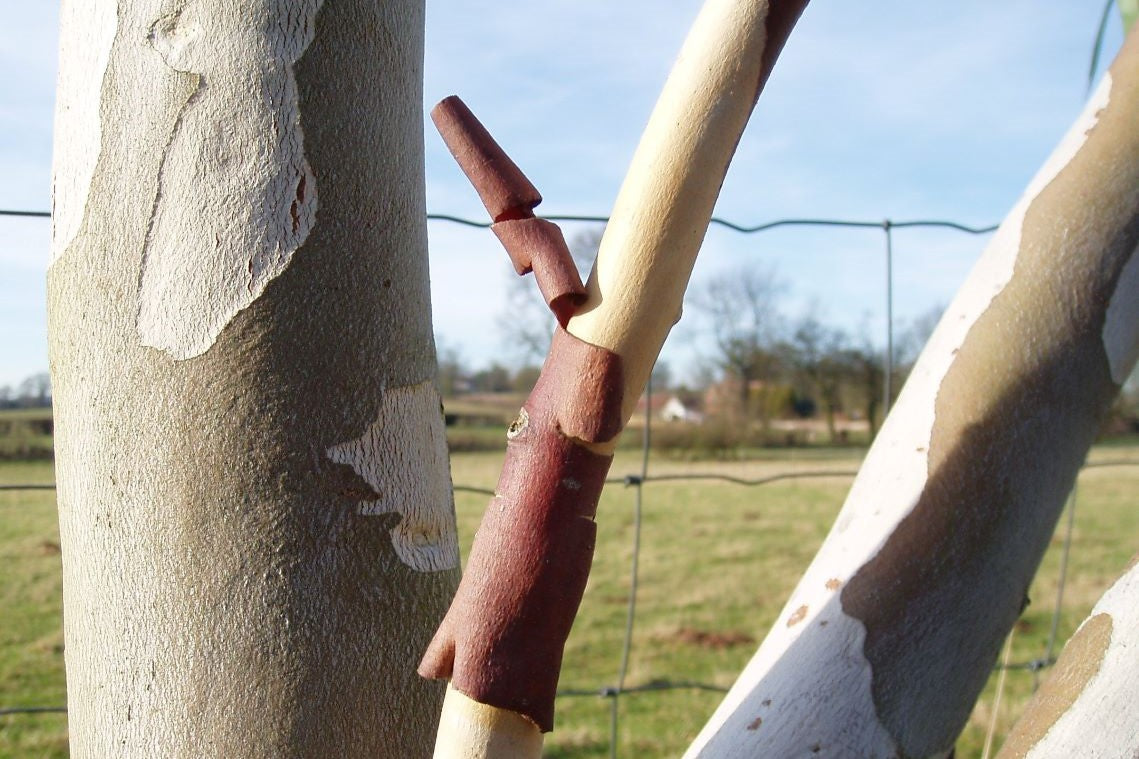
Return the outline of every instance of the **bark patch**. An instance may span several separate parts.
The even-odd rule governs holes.
[[[311,42],[321,0],[264,0],[258,13],[236,3],[205,7],[194,3],[154,21],[147,41],[169,67],[197,80],[197,89],[184,105],[165,148],[143,253],[137,324],[142,344],[160,349],[179,361],[206,352],[231,319],[260,296],[270,282],[283,272],[314,226],[317,208],[316,180],[304,154],[297,86],[292,67]],[[265,17],[276,20],[266,31]]]
[[[396,513],[401,517],[391,531],[393,547],[402,562],[416,571],[429,572],[448,570],[460,565],[445,437],[438,399],[433,383],[426,382],[415,386],[388,389],[383,393],[379,417],[358,438],[329,448],[325,455],[332,461],[350,468],[357,476],[346,480],[344,473],[334,473],[328,485],[341,496],[357,500],[360,516],[371,517]]]
[[[1075,703],[1093,677],[1099,672],[1111,641],[1113,621],[1109,614],[1101,613],[1088,619],[1068,642],[1055,668],[1024,712],[1025,717],[1018,721],[1002,746],[1001,757],[1020,759],[1026,756],[1044,737],[1052,727]]]
[[[1072,151],[1026,208],[1013,276],[974,324],[939,386],[928,456],[928,478],[913,509],[902,519],[877,554],[849,580],[841,595],[843,610],[866,626],[864,653],[872,668],[876,712],[907,757],[932,755],[950,749],[995,661],[1002,641],[1020,613],[1025,594],[1076,475],[1115,391],[1101,336],[1108,301],[1139,238],[1139,142],[1135,130],[1139,97],[1114,97],[1109,107],[1104,107],[1082,146]]]
[[[767,3],[768,9],[764,22],[766,36],[764,42],[762,57],[763,63],[754,99],[757,100],[771,73],[778,57],[799,17],[808,4],[808,0],[772,0]]]
[[[82,226],[88,195],[102,149],[102,120],[100,116],[104,83],[118,26],[115,3],[71,2],[61,5],[60,34],[62,39],[84,39],[86,44],[64,46],[60,51],[53,147],[52,238],[51,259],[53,263],[63,254]]]
[[[1120,278],[1109,304],[1102,335],[1104,345],[1110,364],[1112,377],[1116,384],[1123,385],[1139,357],[1139,247],[1132,254]]]

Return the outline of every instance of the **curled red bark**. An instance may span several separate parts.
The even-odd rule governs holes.
[[[431,111],[432,120],[455,159],[478,193],[484,205],[495,222],[532,215],[532,209],[542,202],[541,195],[515,163],[503,150],[460,98],[456,96],[449,96],[437,104]]]
[[[450,678],[453,687],[476,701],[523,714],[545,732],[553,729],[554,698],[565,644],[585,588],[594,548],[596,507],[612,457],[595,453],[583,444],[609,441],[620,431],[623,376],[617,355],[584,342],[558,329],[540,379],[508,433],[507,454],[497,488],[475,538],[468,565],[454,601],[419,666],[420,675],[430,678]]]
[[[568,323],[569,319],[586,300],[586,292],[560,229],[556,224],[536,217],[493,223],[492,229],[507,251],[518,274],[525,274],[533,270],[538,287],[548,306],[555,315],[563,329]]]
[[[434,123],[457,162],[475,188],[493,220],[492,229],[505,247],[517,272],[522,275],[533,271],[543,297],[563,328],[586,297],[586,291],[560,229],[557,225],[534,216],[532,209],[542,201],[541,195],[458,96],[450,96],[436,105],[431,112]]]

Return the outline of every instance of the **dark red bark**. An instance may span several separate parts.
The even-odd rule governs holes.
[[[548,733],[553,727],[554,700],[564,646],[583,594],[594,550],[596,506],[612,459],[581,444],[609,441],[620,431],[623,378],[617,355],[583,342],[559,329],[537,385],[508,433],[507,455],[498,485],[475,538],[469,562],[454,601],[419,666],[420,675],[431,678],[450,678],[453,687],[476,701],[523,714]]]

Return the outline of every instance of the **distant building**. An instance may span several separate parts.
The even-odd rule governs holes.
[[[678,395],[674,393],[666,394],[658,393],[651,396],[651,409],[645,395],[640,396],[635,412],[639,419],[643,420],[646,411],[650,411],[652,419],[661,421],[672,422],[679,421],[684,422],[697,423],[703,420],[704,416],[694,402],[687,403]]]
[[[656,412],[659,419],[668,422],[679,422],[698,423],[704,420],[703,414],[698,410],[687,405],[677,395],[671,395]]]

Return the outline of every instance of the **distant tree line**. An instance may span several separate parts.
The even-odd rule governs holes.
[[[677,367],[684,384],[674,384],[668,366],[659,365],[653,376],[654,392],[667,391],[733,440],[769,441],[782,439],[771,428],[776,420],[822,419],[830,441],[845,440],[841,422],[864,424],[869,440],[874,437],[886,410],[885,348],[870,336],[867,316],[853,322],[831,322],[817,303],[794,315],[784,307],[788,288],[773,268],[752,264],[725,272],[690,288],[678,337],[692,339],[704,350],[698,367]],[[457,349],[438,337],[438,387],[444,398],[474,394],[528,393],[536,379],[555,324],[531,280],[510,273],[507,303],[497,319],[505,351],[513,360],[476,369],[465,364]],[[891,401],[896,398],[913,365],[940,318],[945,306],[937,303],[918,316],[895,323],[890,388]],[[1122,392],[1104,431],[1115,433],[1139,432],[1139,380],[1133,377]],[[584,277],[600,243],[601,229],[583,231],[570,239],[570,247]]]
[[[0,409],[50,407],[52,399],[51,382],[49,373],[41,372],[29,376],[13,387],[9,385],[0,385]]]
[[[886,403],[884,350],[870,339],[865,321],[855,327],[825,323],[816,304],[797,316],[788,315],[782,307],[786,288],[773,269],[755,266],[728,271],[694,288],[688,302],[691,322],[689,330],[696,333],[711,350],[706,384],[719,386],[714,408],[706,409],[710,415],[731,419],[744,426],[758,425],[765,434],[775,418],[823,418],[831,440],[838,439],[837,421],[840,415],[866,422],[871,439],[875,433]],[[898,326],[892,359],[891,394],[894,398],[944,309],[939,304],[910,322]]]
[[[839,439],[838,418],[865,420],[872,438],[882,415],[884,402],[884,350],[868,337],[866,324],[839,326],[825,322],[817,306],[794,318],[784,311],[785,286],[773,269],[755,265],[732,270],[693,287],[685,306],[686,315],[679,329],[709,351],[699,367],[678,367],[687,382],[669,390],[689,406],[704,412],[707,419],[744,428],[756,427],[765,438],[773,420],[783,418],[824,418],[830,439]],[[439,353],[439,386],[444,397],[472,393],[527,392],[539,373],[537,363],[545,352],[554,324],[531,281],[511,275],[506,306],[497,320],[506,352],[514,356],[521,368],[513,369],[498,362],[478,371],[464,366],[458,352],[442,343]],[[890,395],[895,395],[943,310],[938,306],[897,329]],[[586,275],[601,238],[600,229],[576,234],[569,243],[581,271]],[[654,374],[654,390],[668,389],[670,373],[665,366]]]
[[[540,372],[540,365],[526,364],[516,368],[509,368],[495,361],[483,369],[473,369],[465,364],[457,350],[445,346],[445,343],[437,338],[438,346],[438,372],[436,382],[441,395],[445,398],[471,394],[504,393],[526,394],[532,388]]]

